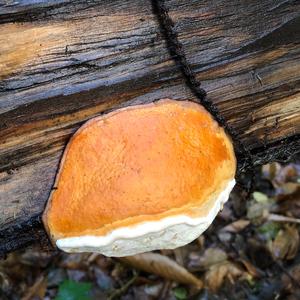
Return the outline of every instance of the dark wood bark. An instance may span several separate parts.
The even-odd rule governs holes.
[[[165,97],[198,101],[188,88],[178,67],[170,55],[156,17],[153,13],[150,1],[138,0],[100,1],[55,1],[13,4],[9,1],[0,1],[0,253],[5,253],[38,240],[45,244],[46,236],[39,219],[51,190],[62,152],[69,138],[83,122],[90,118],[119,107],[140,103],[146,103]],[[279,159],[285,159],[299,150],[300,118],[300,5],[299,1],[277,1],[271,0],[233,1],[219,0],[189,1],[169,0],[166,4],[189,62],[208,93],[208,98],[215,103],[227,121],[238,133],[239,138],[252,153],[255,165]]]

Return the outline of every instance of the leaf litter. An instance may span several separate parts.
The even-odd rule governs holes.
[[[171,300],[182,299],[253,299],[300,299],[300,264],[299,241],[300,203],[300,165],[298,161],[284,165],[272,163],[257,169],[253,192],[249,200],[246,200],[245,193],[238,185],[234,190],[230,199],[208,230],[200,237],[192,243],[176,250],[157,251],[119,259],[105,257],[96,253],[88,254],[66,254],[61,252],[49,253],[43,252],[36,246],[10,254],[7,259],[0,262],[0,300],[75,299],[121,299],[125,300],[134,299],[142,300],[161,299]]]

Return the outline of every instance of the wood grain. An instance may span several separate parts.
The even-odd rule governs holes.
[[[183,45],[188,60],[197,74],[198,79],[202,81],[210,99],[217,103],[220,109],[230,124],[238,130],[241,138],[250,149],[254,149],[295,134],[300,129],[300,87],[299,83],[300,73],[300,1],[276,1],[272,0],[258,1],[193,1],[185,2],[170,0],[167,3],[170,15],[174,21],[179,38]]]
[[[170,55],[149,1],[136,0],[114,1],[27,1],[13,2],[0,0],[0,240],[0,252],[5,252],[32,242],[32,233],[24,226],[21,240],[17,243],[15,232],[23,230],[21,224],[27,224],[42,213],[53,183],[62,152],[69,138],[83,122],[92,117],[119,107],[140,103],[147,103],[164,97],[196,100],[184,83],[184,78]],[[188,60],[208,93],[208,97],[215,102],[226,119],[238,132],[241,139],[251,151],[257,164],[276,159],[284,159],[299,150],[300,118],[300,5],[298,1],[276,1],[272,0],[234,1],[217,0],[209,1],[185,1],[174,0],[166,2]]]

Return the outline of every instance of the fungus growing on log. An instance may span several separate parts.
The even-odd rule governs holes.
[[[157,249],[170,249],[182,246],[194,240],[209,226],[228,197],[235,183],[236,161],[231,141],[224,131],[201,105],[192,102],[164,99],[154,103],[123,108],[88,121],[74,134],[65,150],[56,180],[55,187],[50,196],[43,218],[44,223],[49,235],[59,248],[68,252],[98,252],[108,256],[126,256]]]

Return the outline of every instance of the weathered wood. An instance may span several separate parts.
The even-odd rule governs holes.
[[[300,35],[300,1],[276,1],[272,0],[256,1],[195,1],[184,3],[176,1],[168,1],[169,13],[176,25],[176,30],[183,45],[188,59],[209,92],[210,99],[219,104],[219,108],[226,117],[231,125],[237,129],[241,138],[250,149],[262,147],[271,142],[277,141],[285,136],[289,136],[299,132],[300,122],[300,97],[299,93],[300,65],[299,45]]]
[[[0,0],[0,252],[8,251],[33,241],[34,237],[28,227],[32,220],[37,220],[42,211],[52,186],[61,154],[68,139],[85,120],[104,112],[122,106],[153,101],[165,97],[196,100],[185,84],[181,73],[169,53],[149,1],[57,1],[9,4]],[[188,59],[208,93],[208,97],[215,102],[226,119],[239,133],[240,138],[251,151],[257,164],[280,158],[283,159],[299,150],[300,118],[300,15],[300,5],[298,1],[255,0],[251,1],[174,1],[166,2]],[[39,239],[44,235],[36,221],[33,232],[40,232]],[[22,231],[19,224],[26,224]],[[16,241],[17,233],[22,237]]]

